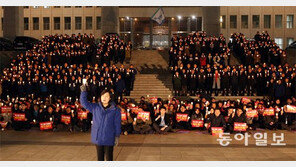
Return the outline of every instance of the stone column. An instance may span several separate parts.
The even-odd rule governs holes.
[[[172,46],[171,45],[171,40],[172,36],[171,31],[172,27],[171,18],[168,18],[168,47]]]
[[[153,37],[153,21],[154,20],[150,19],[150,49],[152,49]]]
[[[105,7],[101,7],[101,22],[102,24],[101,35],[105,35],[107,33],[118,33],[119,35],[119,7],[103,6]]]
[[[23,36],[24,34],[24,12],[23,7],[11,6],[5,6],[3,11],[3,36],[13,41],[16,36]]]
[[[131,24],[131,36],[130,34],[132,46],[134,46],[134,18],[130,20],[132,21],[130,22]]]
[[[207,35],[213,35],[218,36],[220,33],[220,26],[219,22],[220,14],[220,7],[218,6],[210,6],[206,7],[202,7],[203,15],[202,19],[203,31],[206,31],[207,33]]]

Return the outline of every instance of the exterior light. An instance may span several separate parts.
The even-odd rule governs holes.
[[[224,22],[223,21],[223,19],[221,15],[220,17],[220,23]]]

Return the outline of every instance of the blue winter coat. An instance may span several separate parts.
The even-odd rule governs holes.
[[[102,105],[102,103],[92,103],[88,102],[87,97],[87,91],[82,91],[80,97],[80,102],[83,107],[88,110],[93,114],[93,118],[92,119],[93,123],[91,129],[91,139],[92,143],[103,146],[114,146],[115,138],[115,137],[119,137],[121,133],[121,113],[119,108],[113,103],[112,103],[110,107],[105,110]]]

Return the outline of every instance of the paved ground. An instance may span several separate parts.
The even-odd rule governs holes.
[[[233,140],[228,147],[224,147],[220,146],[215,137],[204,132],[193,131],[189,132],[183,132],[171,133],[167,135],[159,135],[155,134],[147,135],[135,135],[121,136],[119,146],[115,147],[114,154],[115,161],[144,161],[148,160],[159,161],[176,161],[187,160],[191,161],[218,160],[243,160],[247,161],[252,160],[296,160],[296,132],[279,131],[268,131],[268,146],[264,147],[256,146],[253,136],[249,138],[249,146],[244,146],[244,141],[235,141],[233,135],[230,136]],[[65,132],[41,132],[37,130],[23,131],[10,131],[0,132],[1,137],[0,150],[0,160],[9,161],[86,161],[92,161],[96,160],[96,153],[95,146],[90,143],[90,133],[83,133],[77,132],[73,133]],[[271,146],[273,132],[279,134],[282,132],[285,134],[285,140],[286,146]],[[261,130],[260,132],[265,132]]]

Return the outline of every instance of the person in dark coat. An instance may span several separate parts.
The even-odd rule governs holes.
[[[126,88],[125,82],[121,77],[121,75],[118,75],[118,79],[116,83],[115,82],[115,87],[117,95],[117,99],[119,96],[121,100],[122,99],[122,95]]]
[[[173,77],[173,82],[172,80],[173,84],[173,88],[175,92],[176,93],[174,94],[179,96],[182,89],[182,85],[181,81],[182,79],[180,75],[179,76],[179,71],[178,73],[177,71]]]
[[[228,128],[232,134],[234,127],[234,122],[245,123],[246,123],[246,117],[242,110],[243,109],[238,109],[235,113],[234,111],[230,117],[229,117],[228,121],[229,125],[228,123],[229,127]]]
[[[225,131],[226,125],[226,123],[224,118],[219,109],[215,109],[214,114],[211,114],[209,119],[210,125],[212,127],[222,127]],[[210,129],[209,127],[209,131],[211,134],[211,127]]]
[[[171,125],[170,124],[170,116],[166,114],[166,108],[164,107],[160,107],[160,113],[155,116],[156,117],[153,124],[153,127],[157,133],[161,134],[165,134],[172,129]]]
[[[96,145],[97,153],[98,160],[103,161],[105,156],[107,161],[113,161],[113,147],[118,144],[120,133],[121,135],[121,114],[120,109],[116,106],[114,102],[110,102],[110,94],[108,90],[102,91],[100,96],[101,102],[97,103],[92,103],[88,102],[87,98],[86,85],[81,85],[81,92],[80,99],[81,105],[91,113],[93,114],[92,120],[93,122],[91,129],[91,141]]]
[[[285,86],[283,85],[281,80],[278,80],[275,86],[275,91],[274,89],[275,97],[276,99],[280,99],[282,102],[285,95]]]

